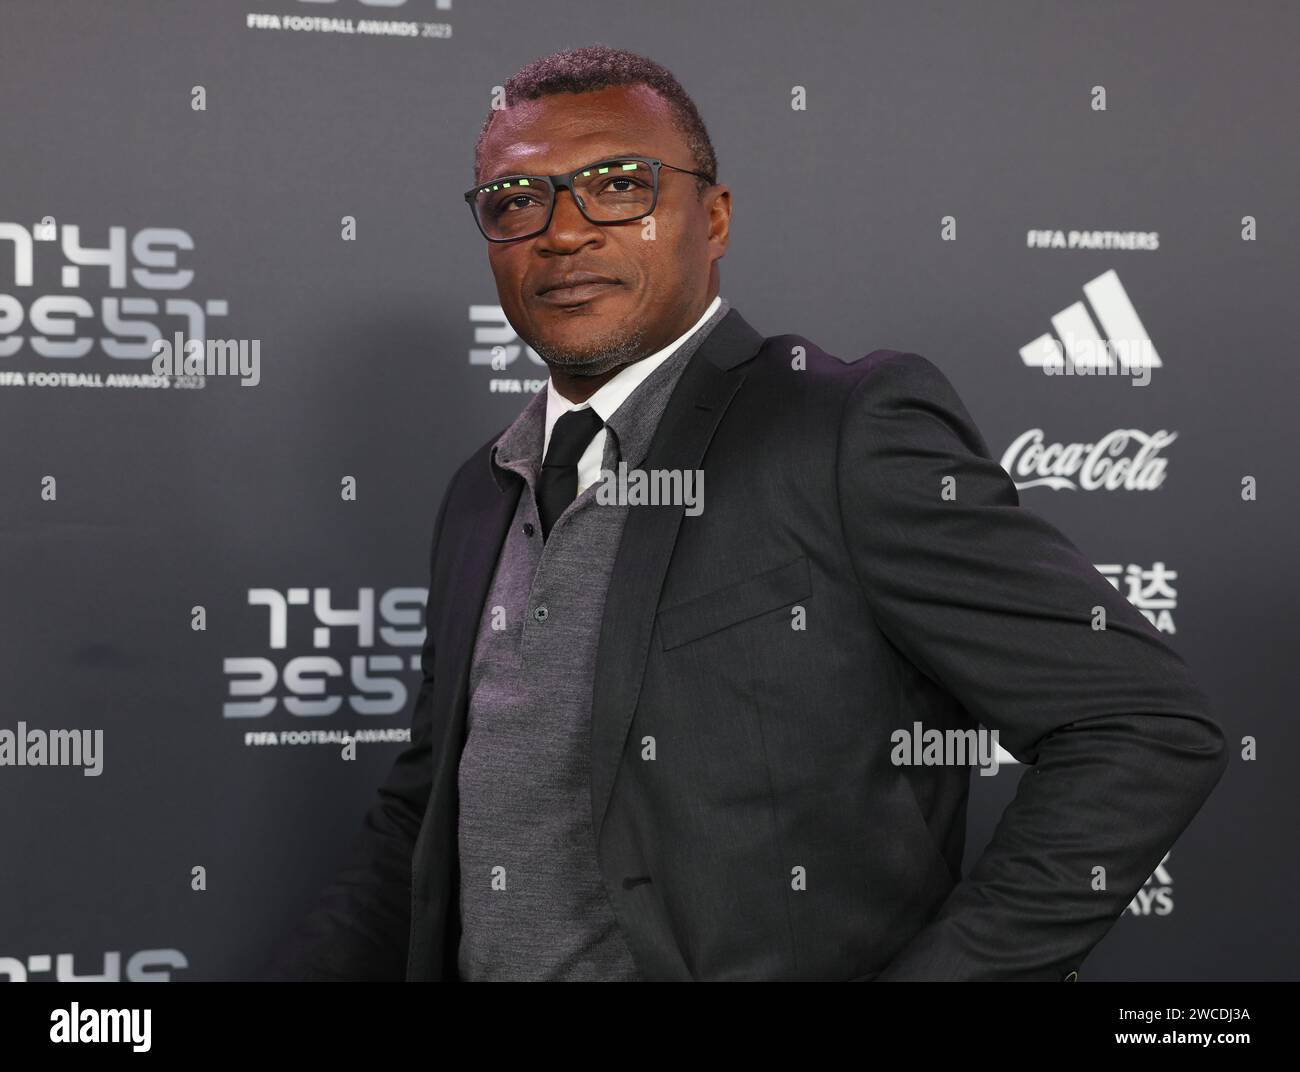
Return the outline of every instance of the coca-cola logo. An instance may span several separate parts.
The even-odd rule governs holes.
[[[1137,429],[1115,429],[1094,443],[1043,444],[1043,429],[1035,428],[1027,431],[1012,442],[1002,457],[1001,464],[1021,490],[1039,485],[1054,489],[1091,490],[1155,490],[1163,484],[1167,459],[1158,456],[1160,451],[1174,441],[1178,433],[1161,430],[1149,434]]]

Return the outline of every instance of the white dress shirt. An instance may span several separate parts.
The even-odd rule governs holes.
[[[585,402],[577,404],[563,397],[556,389],[553,378],[548,381],[548,392],[543,450],[544,459],[555,423],[562,415],[573,410],[591,407],[605,423],[640,384],[714,313],[721,301],[720,295],[715,297],[695,324],[670,344],[656,353],[625,367],[603,385]],[[598,480],[608,431],[602,426],[577,462],[578,495]]]

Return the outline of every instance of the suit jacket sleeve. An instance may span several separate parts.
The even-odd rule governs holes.
[[[433,572],[445,515],[453,491],[449,486],[435,522],[430,559],[430,585],[425,618],[427,635],[421,652],[422,683],[413,708],[410,745],[399,754],[354,839],[349,860],[286,940],[279,945],[260,978],[277,981],[405,980],[409,940],[412,855],[432,787],[431,711],[434,679],[434,593]]]
[[[948,379],[923,356],[886,351],[872,363],[845,403],[836,462],[842,522],[857,578],[879,627],[906,658],[954,697],[975,720],[999,733],[999,743],[1028,767],[984,854],[931,920],[878,975],[879,980],[1062,980],[1107,932],[1211,792],[1228,762],[1224,738],[1184,663],[1147,621],[1055,527],[1020,505],[1013,481],[994,460]],[[1105,607],[1105,629],[1093,629],[1094,607]],[[1096,867],[1105,867],[1105,890],[1093,889]],[[956,498],[942,494],[948,476]]]

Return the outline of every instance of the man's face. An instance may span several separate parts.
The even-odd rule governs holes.
[[[530,239],[486,244],[503,311],[517,332],[553,370],[576,376],[596,376],[654,353],[687,331],[716,291],[716,262],[726,252],[731,195],[725,186],[713,186],[698,200],[695,176],[662,168],[652,232],[644,219],[609,225],[592,224],[581,213],[568,190],[559,191],[549,229]],[[483,147],[481,182],[509,174],[558,174],[621,153],[656,158],[678,167],[697,170],[684,138],[672,125],[668,104],[647,86],[622,86],[581,94],[561,93],[517,104],[496,117]],[[540,289],[573,272],[591,272],[617,281],[574,296],[538,294]]]

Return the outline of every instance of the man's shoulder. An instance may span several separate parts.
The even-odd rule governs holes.
[[[806,386],[819,388],[838,396],[856,391],[867,381],[873,385],[863,391],[915,390],[925,394],[945,393],[951,389],[950,381],[936,364],[915,351],[891,348],[876,348],[856,358],[843,359],[823,349],[807,337],[796,333],[766,337],[753,363],[756,383],[768,381],[784,388],[797,385],[796,376],[803,376]]]
[[[804,335],[789,333],[765,337],[749,368],[746,385],[749,392],[771,393],[772,405],[785,407],[791,400],[791,389],[801,386],[804,394],[819,395],[842,413],[851,395],[855,404],[870,407],[905,396],[961,405],[949,380],[936,364],[915,351],[890,348],[877,348],[847,361],[826,351]],[[509,423],[493,433],[465,458],[451,477],[446,494],[449,502],[472,492],[495,489],[490,462],[491,449],[509,427]],[[825,406],[815,407],[825,413]]]

